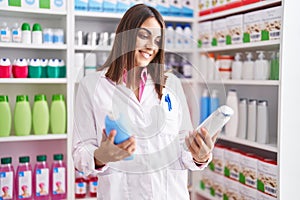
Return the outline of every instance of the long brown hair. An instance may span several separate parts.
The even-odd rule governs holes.
[[[104,64],[100,69],[101,70],[108,67],[108,70],[105,76],[118,84],[122,83],[123,79],[123,75],[124,69],[131,72],[135,73],[134,56],[136,45],[136,41],[137,31],[141,26],[149,17],[153,17],[157,20],[161,27],[161,44],[159,48],[158,53],[148,66],[147,68],[155,84],[155,89],[158,95],[158,98],[161,99],[162,95],[162,90],[165,84],[166,80],[164,73],[164,34],[165,24],[163,19],[161,15],[155,8],[148,6],[144,4],[137,4],[129,9],[124,15],[121,20],[117,28],[114,42],[112,50],[108,58]],[[127,75],[127,86],[131,86],[129,85],[132,84],[132,80]]]

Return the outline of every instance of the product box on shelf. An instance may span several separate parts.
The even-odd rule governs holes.
[[[35,0],[27,1],[29,0],[21,0],[21,7],[23,8],[27,8],[32,9],[39,8],[39,1]]]
[[[232,179],[236,181],[239,181],[240,165],[240,152],[236,149],[231,148],[229,149],[224,149],[224,159],[225,163],[224,168],[224,175],[227,177]]]
[[[221,19],[215,20],[212,22],[212,36],[213,34],[212,42],[212,46],[225,46],[226,44],[226,37],[228,33],[226,23],[226,17],[225,19]]]
[[[207,169],[203,170],[205,171],[202,171],[201,175],[200,184],[199,182],[200,189],[204,191],[205,193],[210,194],[211,194],[211,189],[213,185],[213,180],[214,180],[213,178],[215,174],[211,171]]]
[[[213,174],[212,179],[213,177],[213,183],[211,188],[211,192],[215,199],[219,200],[223,200],[224,190],[224,181],[225,177],[223,175],[215,174],[217,173]]]
[[[208,22],[203,22],[199,23],[198,28],[199,31],[198,36],[198,46],[199,48],[204,47],[202,48],[207,48],[211,47],[211,43],[212,27],[212,22],[210,21],[206,21]]]
[[[103,11],[106,12],[116,12],[117,4],[117,0],[103,0]]]
[[[169,11],[171,16],[180,16],[182,8],[182,2],[180,1],[175,0],[171,0],[169,1],[170,5],[170,9]]]
[[[225,147],[221,145],[217,144],[213,150],[213,156],[214,154],[212,161],[210,162],[209,167],[211,170],[215,172],[223,175],[224,171],[224,151]]]
[[[126,12],[126,10],[130,7],[131,1],[129,0],[118,0],[117,5],[117,12],[122,13]]]
[[[244,27],[243,42],[245,43],[252,42],[261,41],[261,34],[263,26],[263,20],[265,12],[264,10],[259,10],[261,11],[257,11],[244,14]]]
[[[239,192],[241,197],[243,197],[243,199],[250,200],[255,200],[259,199],[261,200],[261,198],[257,198],[257,190],[253,188],[251,188],[242,184],[239,184]]]
[[[243,42],[243,16],[242,14],[240,15],[236,15],[229,17],[226,18],[226,23],[228,31],[228,33],[226,37],[226,44],[239,44]]]
[[[268,40],[279,39],[281,34],[280,35],[281,29],[282,11],[282,7],[279,6],[279,7],[270,8],[265,10],[264,9],[265,13],[263,20],[263,33],[262,31],[263,36],[262,39],[264,40]]]
[[[223,194],[224,199],[242,199],[240,195],[239,188],[240,183],[236,181],[226,178],[224,178],[224,196]]]
[[[88,9],[88,4],[89,0],[75,0],[74,5],[75,3],[75,10],[82,11],[87,11]]]
[[[199,0],[199,5],[198,3],[199,11],[199,16],[202,16],[207,15],[211,13],[212,3],[212,1],[210,0]]]
[[[50,9],[56,11],[66,11],[66,5],[67,1],[65,0],[51,0]]]
[[[170,5],[168,1],[160,0],[158,1],[157,2],[156,9],[164,16],[165,16],[169,15],[169,11]]]
[[[5,8],[8,7],[8,0],[0,0],[0,6],[1,8]]]
[[[258,160],[256,156],[252,154],[248,154],[244,153],[240,156],[240,170],[239,179],[240,183],[242,183],[253,188],[256,188],[257,182],[257,164]]]
[[[277,197],[278,183],[278,166],[276,161],[269,159],[260,159],[258,162],[258,168],[257,189],[259,191],[268,194],[272,196]]]
[[[89,11],[102,12],[103,10],[103,0],[89,0],[88,3],[88,9]]]
[[[190,0],[183,0],[182,11],[182,15],[186,17],[193,17],[194,5],[195,7],[194,3],[195,5],[194,1]]]

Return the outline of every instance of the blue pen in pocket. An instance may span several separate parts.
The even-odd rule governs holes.
[[[165,97],[165,102],[169,103],[168,104],[168,110],[171,111],[172,109],[171,99],[170,98],[168,93]]]

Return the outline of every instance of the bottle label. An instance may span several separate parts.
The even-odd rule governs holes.
[[[52,191],[54,195],[60,194],[64,194],[66,190],[65,179],[65,168],[63,167],[53,168],[53,186],[52,184],[53,191]]]
[[[16,29],[12,31],[12,41],[15,42],[21,42],[21,38],[22,40],[21,36],[21,32],[17,29]]]
[[[45,168],[47,169],[37,169],[36,172],[36,196],[41,196],[48,195],[49,193],[49,169]]]
[[[12,199],[13,195],[13,188],[14,190],[13,183],[13,172],[1,172],[0,175],[0,187],[1,185],[0,192],[0,199]]]
[[[18,181],[19,185],[18,192],[18,196],[20,199],[23,198],[27,198],[32,196],[32,172],[30,171],[20,171],[18,175]]]
[[[76,182],[75,187],[75,193],[78,194],[86,194],[87,191],[86,186],[87,186],[85,182]]]
[[[96,193],[97,192],[98,182],[96,181],[93,181],[89,182],[89,192],[92,193]]]

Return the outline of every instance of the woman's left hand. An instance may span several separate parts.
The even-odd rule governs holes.
[[[185,139],[186,144],[189,150],[192,154],[194,160],[199,163],[206,163],[210,157],[210,155],[214,147],[215,142],[217,138],[218,133],[215,133],[213,137],[210,136],[208,132],[205,128],[201,128],[201,133],[199,134],[196,130],[192,132],[189,133],[189,134]]]

